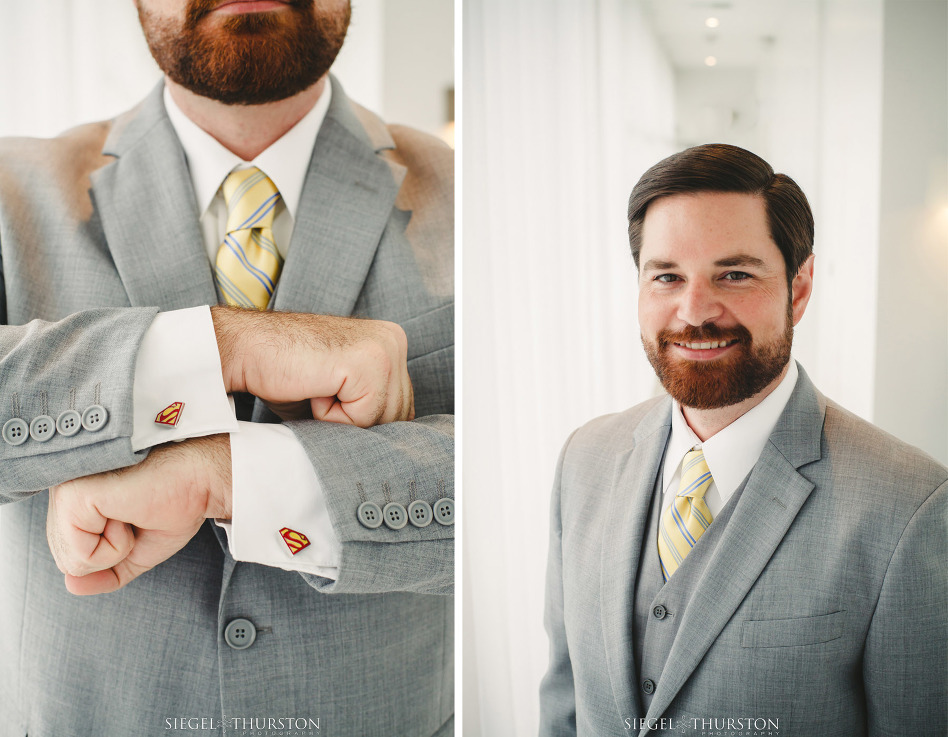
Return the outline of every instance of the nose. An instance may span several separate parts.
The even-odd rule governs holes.
[[[680,299],[677,312],[677,317],[688,324],[697,327],[709,322],[713,322],[723,314],[723,307],[712,286],[700,280],[694,280],[686,283],[685,287],[679,294]]]

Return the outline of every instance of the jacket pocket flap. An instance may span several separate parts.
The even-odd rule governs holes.
[[[803,617],[765,620],[745,620],[742,626],[742,647],[754,648],[801,646],[826,642],[839,638],[842,634],[843,620],[843,610],[821,615]]]

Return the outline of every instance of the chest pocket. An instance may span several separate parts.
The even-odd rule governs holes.
[[[814,616],[792,618],[744,621],[742,627],[742,648],[764,648],[802,646],[828,642],[841,637],[843,629],[843,619],[844,611],[838,611],[827,614]]]

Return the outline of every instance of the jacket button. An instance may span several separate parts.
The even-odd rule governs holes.
[[[662,605],[658,605],[653,608],[653,616],[658,619],[662,619],[666,616],[667,612],[666,608]]]
[[[454,524],[455,513],[454,508],[454,500],[450,498],[442,498],[437,501],[434,506],[434,518],[439,524],[446,525],[450,525]]]
[[[56,431],[56,422],[50,415],[40,415],[32,420],[30,424],[30,436],[35,440],[39,442],[45,442],[51,439]]]
[[[108,422],[108,412],[100,405],[92,405],[83,412],[81,420],[83,428],[88,431],[95,432],[101,429]]]
[[[420,528],[428,526],[432,522],[433,516],[432,508],[426,501],[420,500],[416,500],[409,505],[407,510],[410,523],[414,526]]]
[[[2,430],[2,435],[3,439],[7,444],[15,446],[26,442],[30,435],[29,427],[23,419],[19,418],[11,418],[4,423]]]
[[[405,508],[400,504],[392,502],[387,504],[383,509],[384,524],[391,529],[396,530],[403,528],[407,523],[408,518]]]
[[[361,524],[366,528],[373,529],[380,527],[383,522],[382,510],[378,505],[373,502],[363,502],[359,507],[357,511],[357,516]]]
[[[650,679],[646,679],[642,685],[643,691],[647,694],[652,694],[655,690],[655,683]]]
[[[82,419],[79,413],[76,410],[70,409],[61,413],[57,419],[57,429],[60,434],[67,437],[74,435],[80,431]]]
[[[242,618],[238,618],[231,621],[226,627],[224,633],[225,642],[232,648],[238,650],[246,649],[252,645],[256,637],[256,629],[253,623],[246,619]]]

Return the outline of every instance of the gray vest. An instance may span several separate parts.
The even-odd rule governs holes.
[[[638,681],[636,690],[640,696],[644,714],[649,708],[655,690],[646,686],[645,682],[659,683],[669,653],[675,640],[683,614],[720,538],[746,483],[746,479],[735,492],[667,583],[663,582],[657,544],[663,497],[661,486],[662,472],[660,465],[658,478],[655,484],[636,579],[633,610],[633,636],[635,664]]]

